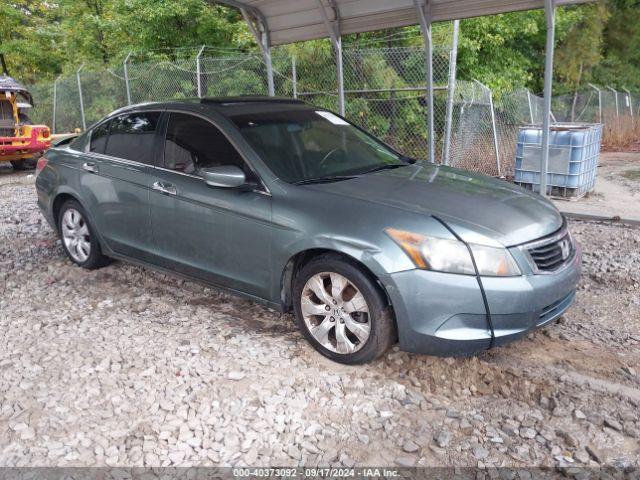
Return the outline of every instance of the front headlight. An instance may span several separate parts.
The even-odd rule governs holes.
[[[443,239],[391,228],[387,228],[384,232],[404,250],[418,268],[442,272],[471,275],[475,275],[473,262],[466,245],[458,240]],[[505,249],[474,244],[470,244],[479,274],[483,276],[517,276],[521,273],[511,254]]]

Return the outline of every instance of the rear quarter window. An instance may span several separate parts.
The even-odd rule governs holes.
[[[66,145],[68,144],[71,149],[81,152],[86,152],[89,142],[90,132],[86,132],[74,138],[69,138],[57,143],[56,146]]]

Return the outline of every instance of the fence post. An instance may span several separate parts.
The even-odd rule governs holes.
[[[493,138],[498,176],[502,177],[500,156],[497,132],[497,127],[494,107],[492,91],[488,87],[477,80],[473,80],[489,95],[489,104],[492,127]]]
[[[619,113],[618,98],[617,91],[613,88],[609,86],[606,88],[610,90],[614,93],[616,110],[616,115],[617,119],[619,117]]]
[[[57,93],[57,83],[60,77],[58,77],[54,80],[53,87],[53,98],[52,119],[52,133],[55,134],[56,132],[56,115]]]
[[[82,64],[76,73],[77,84],[78,88],[81,119],[83,131],[86,130],[86,125],[83,99],[81,83],[80,73],[84,66],[84,64]]]
[[[526,89],[528,104],[529,111],[531,124],[535,124],[533,109],[531,98],[531,93],[529,89]]]
[[[298,98],[297,93],[297,75],[296,56],[292,55],[291,59],[292,71],[292,82],[293,98],[296,99]]]
[[[626,91],[627,95],[627,99],[629,104],[629,108],[630,116],[633,117],[633,102],[631,93],[629,89],[625,88],[622,90]]]
[[[590,83],[589,84],[590,87],[597,91],[598,95],[598,122],[602,124],[602,98],[601,89],[597,87],[594,84]]]
[[[131,99],[130,86],[128,72],[128,62],[133,52],[129,52],[127,56],[125,58],[123,64],[124,76],[125,80],[125,84],[127,99],[127,104],[131,106]]]
[[[443,150],[443,157],[442,161],[444,165],[449,165],[453,109],[454,98],[456,86],[457,55],[459,34],[459,20],[454,21],[453,29],[452,48],[450,54],[449,73],[445,127],[445,136]]]
[[[199,51],[196,58],[196,64],[197,86],[197,94],[198,98],[202,98],[201,67],[201,57],[204,51],[205,47],[205,45],[203,45]]]
[[[346,108],[345,94],[344,81],[343,58],[342,37],[338,35],[337,49],[336,53],[337,67],[337,74],[338,88],[339,98],[338,96],[339,104],[339,113],[343,116],[345,116]]]

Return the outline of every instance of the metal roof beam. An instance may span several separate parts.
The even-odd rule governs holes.
[[[241,12],[245,11],[255,16],[263,27],[267,38],[267,44],[271,47],[269,26],[266,15],[258,8],[252,5],[245,1],[233,0],[206,0],[208,3],[213,5],[218,4],[222,4],[233,7],[238,8]]]

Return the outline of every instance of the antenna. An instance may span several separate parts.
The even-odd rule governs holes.
[[[9,76],[9,74],[5,59],[4,54],[2,53],[0,53],[0,61],[4,75]]]

